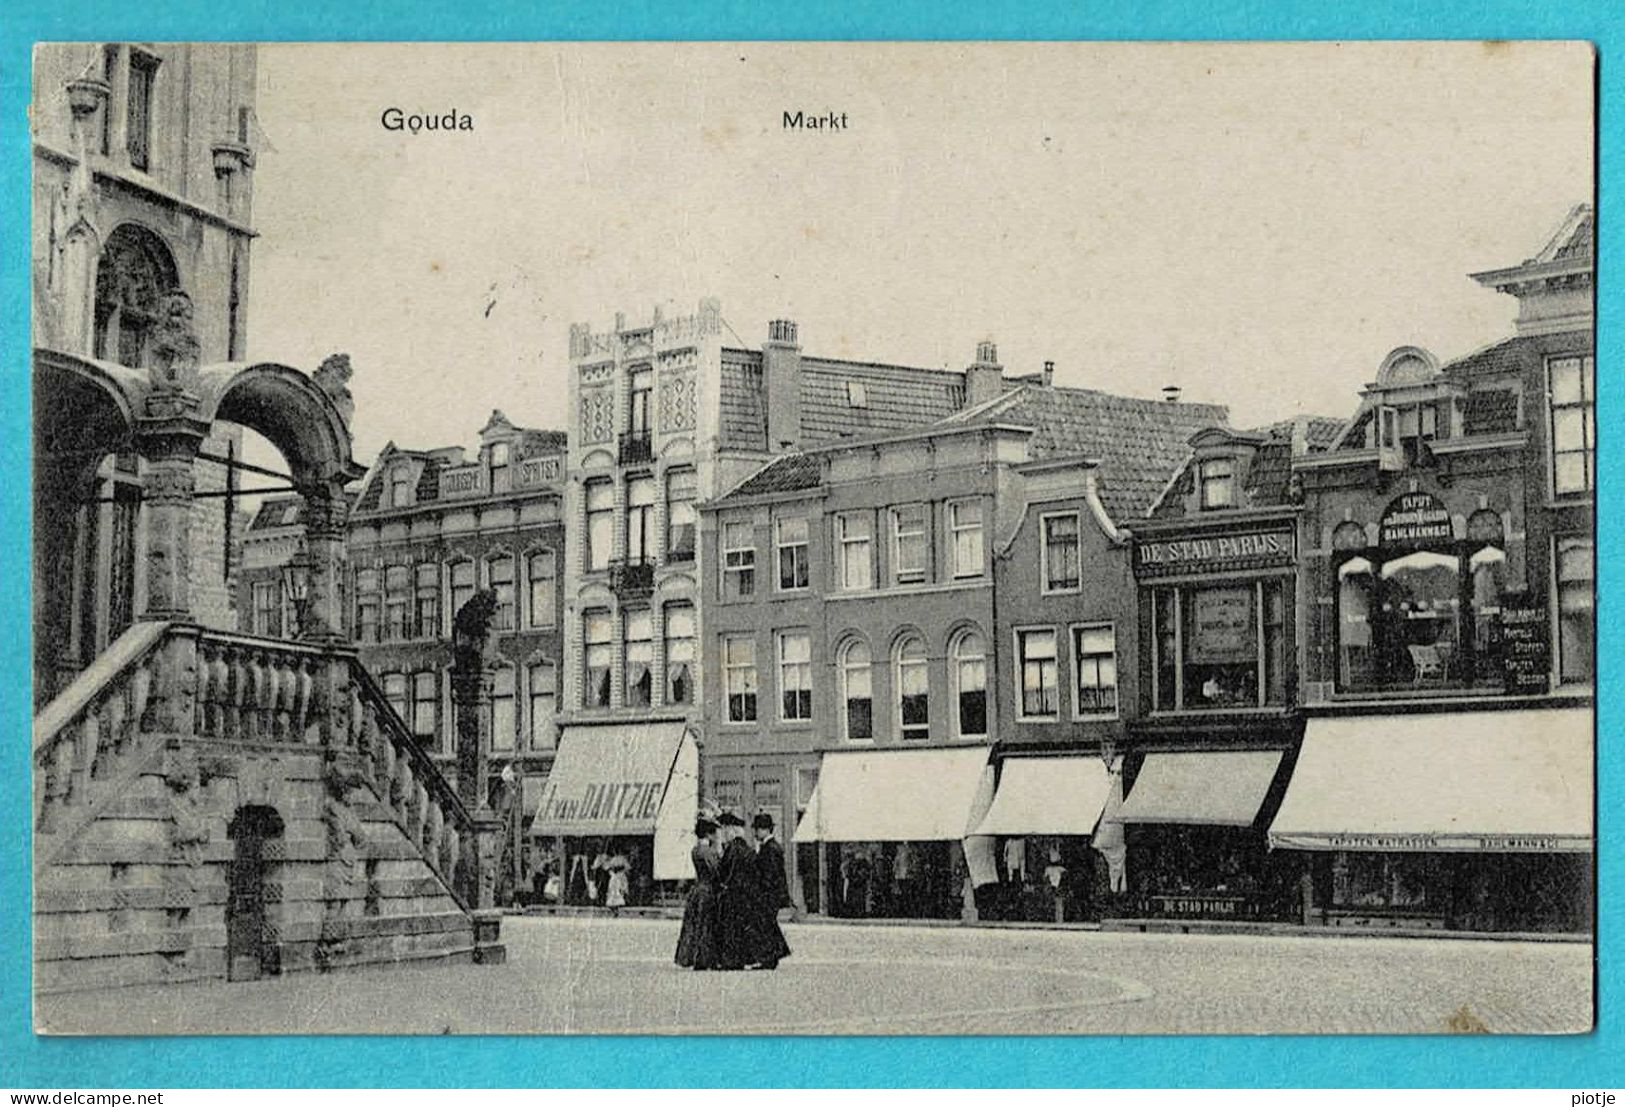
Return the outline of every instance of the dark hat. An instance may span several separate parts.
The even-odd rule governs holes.
[[[773,830],[775,825],[772,815],[765,811],[759,811],[754,816],[751,824],[753,828],[760,829]]]
[[[694,832],[696,837],[705,837],[714,832],[717,828],[717,823],[703,814],[696,820]]]
[[[734,826],[743,827],[745,824],[741,816],[737,813],[731,810],[723,810],[719,815],[717,819],[718,824],[722,826]]]

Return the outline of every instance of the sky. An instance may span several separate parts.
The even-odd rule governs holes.
[[[771,318],[794,318],[807,354],[963,369],[980,339],[995,339],[1008,375],[1056,362],[1056,382],[1151,397],[1176,383],[1187,400],[1227,404],[1239,428],[1306,413],[1347,417],[1389,349],[1415,343],[1448,360],[1510,334],[1516,302],[1467,278],[1534,255],[1574,204],[1593,200],[1592,55],[1581,43],[1435,44],[670,44],[262,45],[259,57],[259,124],[248,355],[311,369],[336,350],[352,355],[357,460],[369,462],[381,446],[472,445],[494,407],[521,425],[563,428],[568,324],[694,311],[702,296],[720,297],[728,343],[759,347]],[[424,115],[468,114],[473,130],[389,131],[380,122],[387,107]],[[786,131],[782,112],[845,113],[842,131]]]

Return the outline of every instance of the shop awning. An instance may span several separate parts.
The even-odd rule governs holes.
[[[1110,779],[1105,763],[1097,756],[1071,757],[1013,758],[1005,760],[998,787],[989,811],[974,832],[979,835],[1017,836],[1034,835],[1066,835],[1087,836],[1093,833],[1110,789]]]
[[[1282,751],[1215,751],[1209,752],[1148,753],[1118,816],[1123,823],[1141,823],[1234,826],[1251,826],[1257,817],[1281,761]]]
[[[822,759],[818,783],[794,835],[795,842],[890,841],[934,841],[963,839],[983,815],[992,788],[987,746],[978,747],[826,753]]]
[[[1587,708],[1323,718],[1309,720],[1293,778],[1267,836],[1273,847],[1318,850],[1391,851],[1584,852],[1593,848],[1593,715]]]
[[[662,722],[566,727],[532,823],[531,835],[547,837],[649,836],[656,833],[657,824],[687,824],[690,831],[696,812],[697,788],[671,786],[681,749],[694,744],[684,722]]]

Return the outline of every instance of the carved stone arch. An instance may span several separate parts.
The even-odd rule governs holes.
[[[966,618],[958,618],[951,622],[943,640],[943,656],[952,659],[955,655],[958,643],[967,635],[973,633],[979,635],[984,643],[984,650],[988,648],[990,636],[977,620]]]
[[[296,484],[347,483],[363,476],[365,471],[352,460],[350,434],[340,409],[328,392],[300,370],[276,363],[225,363],[204,367],[199,374],[200,415],[210,421],[227,420],[259,433],[282,453]]]
[[[663,578],[659,585],[659,591],[663,600],[687,599],[695,599],[698,591],[698,582],[693,574],[683,572],[671,574]]]
[[[910,638],[917,638],[926,645],[928,660],[931,656],[929,647],[930,637],[916,624],[909,623],[897,626],[887,638],[886,655],[888,662],[895,662],[902,644]]]
[[[685,435],[667,441],[660,450],[660,456],[663,462],[677,464],[684,464],[692,461],[695,455],[695,443],[691,437]]]
[[[604,470],[612,470],[615,465],[615,456],[612,452],[602,449],[593,449],[583,456],[580,464],[583,469]]]
[[[598,582],[594,582],[581,587],[576,596],[576,603],[578,608],[591,607],[605,607],[613,610],[615,606],[615,593],[605,585]]]

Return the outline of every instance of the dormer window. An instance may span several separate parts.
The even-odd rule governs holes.
[[[396,508],[410,506],[412,499],[412,489],[411,472],[408,466],[396,466],[389,472],[388,506]]]
[[[862,382],[848,380],[846,384],[848,407],[855,409],[864,409],[868,407],[868,400],[865,386]]]
[[[492,494],[508,491],[511,487],[510,462],[510,448],[507,442],[498,442],[491,445],[488,456],[489,478],[489,487]]]
[[[1229,457],[1204,460],[1199,465],[1200,505],[1204,511],[1235,506],[1235,461]]]

